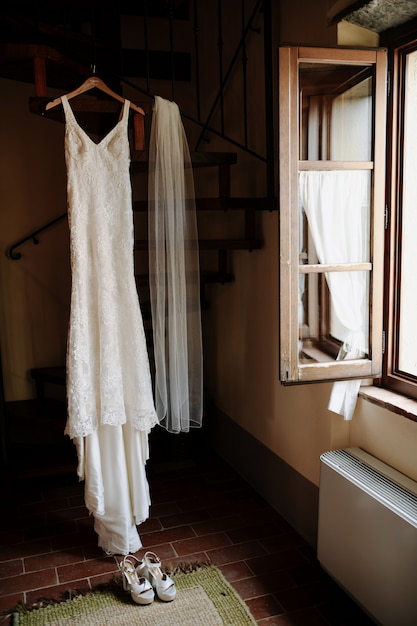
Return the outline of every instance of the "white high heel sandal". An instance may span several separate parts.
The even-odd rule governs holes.
[[[161,567],[161,562],[158,556],[152,552],[146,552],[142,562],[137,568],[138,573],[146,576],[154,589],[156,594],[160,600],[167,602],[173,601],[176,596],[176,588],[174,582],[167,574],[162,572]]]
[[[149,581],[143,575],[138,577],[135,561],[141,563],[141,561],[132,555],[127,555],[119,564],[123,577],[123,589],[129,592],[133,601],[138,604],[145,605],[152,603],[154,599],[154,591]]]

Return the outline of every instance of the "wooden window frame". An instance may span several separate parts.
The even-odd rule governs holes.
[[[382,369],[382,337],[383,258],[385,189],[386,72],[386,49],[319,48],[282,45],[279,49],[279,164],[280,198],[280,377],[282,384],[307,383],[357,378],[371,378],[380,376]],[[310,62],[375,66],[374,162],[360,162],[300,161],[299,156],[299,108],[298,67],[301,62]],[[371,197],[371,250],[370,263],[355,267],[339,266],[300,266],[299,261],[299,215],[298,172],[303,169],[360,169],[361,167],[373,170]],[[298,285],[300,272],[346,271],[346,269],[370,271],[370,351],[369,358],[341,361],[329,361],[304,364],[299,362]]]

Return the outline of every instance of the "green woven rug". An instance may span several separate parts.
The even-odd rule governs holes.
[[[13,626],[127,626],[223,626],[255,626],[256,622],[243,601],[224,577],[218,568],[211,566],[188,573],[182,573],[173,575],[177,590],[177,598],[168,604],[157,599],[150,605],[141,606],[134,603],[127,592],[122,591],[121,585],[111,585],[107,588],[82,595],[78,595],[69,600],[33,609],[20,608],[13,615],[12,622]]]

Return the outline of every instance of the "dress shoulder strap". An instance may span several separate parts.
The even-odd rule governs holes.
[[[123,109],[121,113],[121,117],[120,119],[124,121],[128,121],[129,117],[130,105],[130,101],[126,99],[124,101]]]
[[[61,101],[64,111],[66,119],[68,120],[68,116],[69,117],[73,118],[73,112],[71,106],[70,106],[66,95],[62,95],[64,96],[61,96]]]

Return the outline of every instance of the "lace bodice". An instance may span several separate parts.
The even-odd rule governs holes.
[[[129,421],[137,430],[149,430],[157,421],[154,405],[147,349],[134,275],[133,242],[133,221],[130,173],[130,153],[127,129],[129,108],[129,102],[125,100],[119,121],[101,141],[96,144],[79,125],[67,100],[64,95],[62,99],[66,120],[65,144],[72,275],[71,306],[67,355],[67,380],[68,418],[66,432],[71,438],[86,436],[103,424],[119,425]]]

